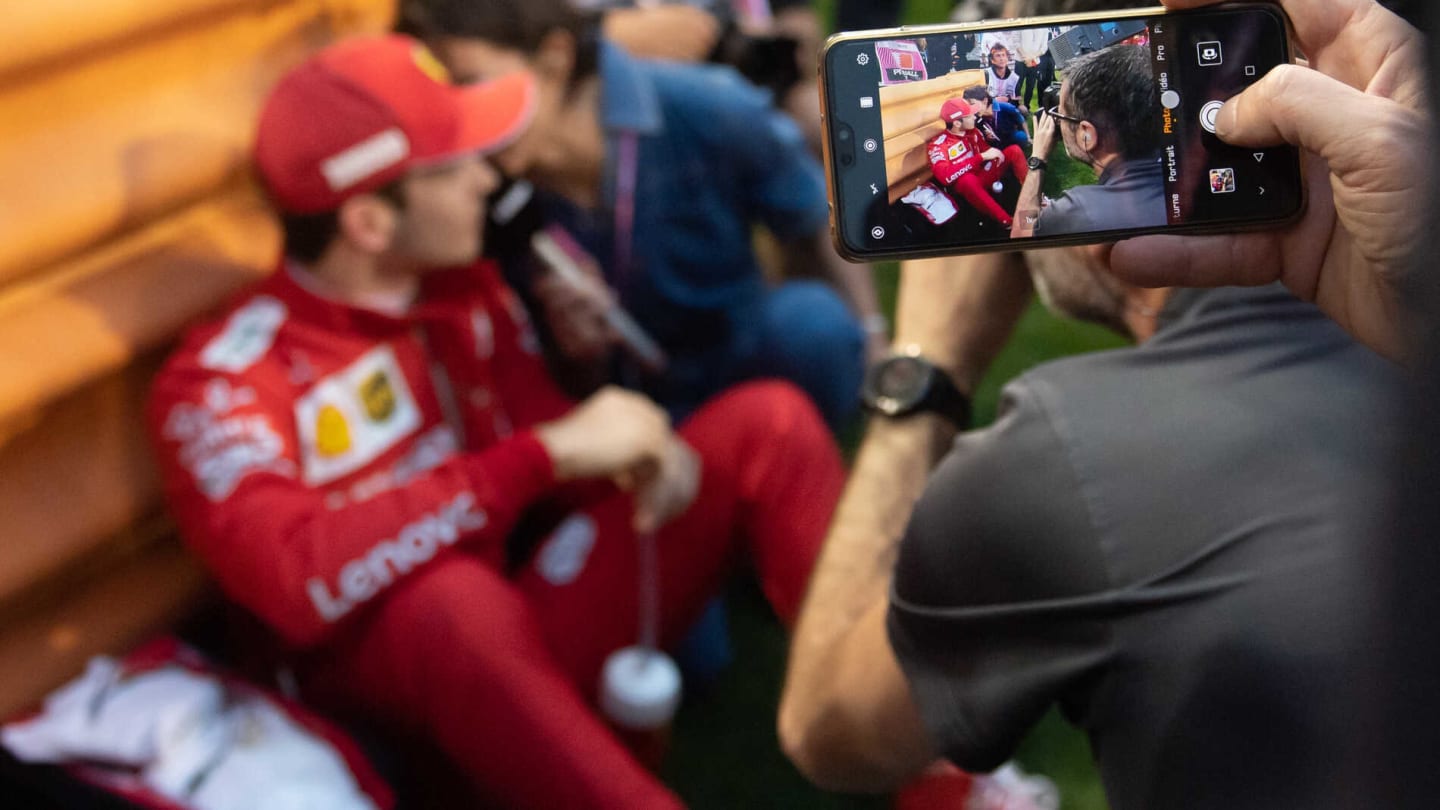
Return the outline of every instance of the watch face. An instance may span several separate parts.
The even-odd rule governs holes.
[[[909,357],[895,357],[887,360],[877,367],[874,382],[874,392],[878,405],[890,412],[901,412],[916,405],[926,393],[930,379],[930,368],[924,361]]]

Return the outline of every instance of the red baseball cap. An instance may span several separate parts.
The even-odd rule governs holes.
[[[536,97],[535,78],[523,70],[483,84],[453,86],[444,67],[424,45],[408,36],[390,35],[348,39],[324,49],[280,79],[262,109],[255,147],[255,160],[264,183],[281,210],[304,215],[335,210],[349,197],[378,189],[404,175],[410,168],[470,153],[491,151],[509,144],[528,126]]]
[[[974,113],[971,107],[965,100],[958,98],[952,98],[943,103],[940,113],[940,118],[947,126],[954,121]]]

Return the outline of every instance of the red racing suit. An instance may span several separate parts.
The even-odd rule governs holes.
[[[969,129],[958,135],[949,131],[943,132],[928,144],[927,155],[935,179],[944,186],[953,190],[986,217],[1008,228],[1013,218],[991,197],[990,186],[1001,178],[1008,171],[1022,183],[1029,172],[1023,152],[1017,147],[1005,148],[1003,160],[985,160],[982,156],[991,146],[978,129]]]
[[[630,522],[634,502],[606,482],[556,483],[548,454],[532,430],[573,407],[547,374],[527,313],[490,263],[428,274],[419,301],[401,318],[338,303],[316,292],[305,270],[283,268],[229,309],[218,322],[194,328],[157,377],[148,414],[170,505],[185,538],[226,592],[298,651],[309,686],[340,705],[357,706],[434,741],[472,780],[486,799],[507,807],[676,807],[679,801],[637,764],[589,707],[604,656],[637,640],[637,557]],[[690,625],[743,551],[752,561],[781,618],[793,619],[844,477],[833,441],[806,397],[785,383],[761,382],[733,389],[708,403],[677,431],[702,458],[702,489],[690,509],[659,531],[662,639],[674,643]],[[538,550],[519,569],[505,571],[505,544],[523,515],[545,517]]]

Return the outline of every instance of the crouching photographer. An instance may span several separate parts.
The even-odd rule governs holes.
[[[1159,102],[1146,47],[1120,44],[1078,58],[1067,66],[1065,81],[1044,91],[1045,113],[1036,124],[1030,170],[1020,196],[1011,236],[1049,235],[1165,225],[1159,131],[1151,124]],[[1057,136],[1071,159],[1079,161],[1095,171],[1099,183],[1072,188],[1042,208],[1041,191]]]

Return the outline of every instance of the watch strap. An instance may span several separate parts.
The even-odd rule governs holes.
[[[970,398],[961,392],[946,371],[931,363],[932,372],[930,389],[917,409],[934,412],[947,417],[960,431],[970,428],[972,417],[972,407]]]
[[[865,381],[862,387],[862,403],[868,411],[893,418],[905,418],[921,412],[931,412],[943,416],[961,430],[968,429],[971,419],[971,404],[969,398],[958,389],[948,372],[921,356],[917,351],[909,350],[882,360],[880,364],[867,371]],[[874,389],[876,371],[886,364],[898,361],[905,361],[921,365],[926,371],[926,383],[924,391],[913,401],[898,406],[880,404],[887,398]]]

